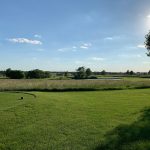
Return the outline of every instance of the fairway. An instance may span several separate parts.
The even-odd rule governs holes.
[[[103,149],[110,150],[114,149],[121,150],[141,150],[141,145],[143,150],[148,150],[150,147],[150,129],[149,125],[150,121],[150,115],[149,111],[150,105],[150,89],[143,89],[141,90],[98,91],[84,92],[34,92],[24,93],[2,92],[0,94],[0,150],[78,150],[94,150]],[[19,98],[23,96],[23,101]],[[120,133],[123,129],[124,133]]]

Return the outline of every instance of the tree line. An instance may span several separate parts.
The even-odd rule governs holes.
[[[5,71],[1,71],[1,75],[8,77],[6,78],[15,79],[24,79],[22,78],[31,79],[35,79],[50,78],[51,76],[51,72],[49,71],[45,71],[37,69],[29,71],[15,70],[11,70],[13,69],[9,68]],[[85,79],[92,75],[92,72],[90,68],[87,68],[87,69],[84,67],[80,67],[75,71],[77,72],[72,73],[71,76],[76,79]],[[68,75],[69,77],[69,72],[64,72],[60,73],[57,73],[58,76],[62,75],[67,77]]]
[[[28,71],[17,70],[13,70],[10,68],[9,68],[5,71],[0,71],[0,77],[6,77],[12,79],[40,79],[44,78],[59,79],[69,79],[67,78],[74,79],[97,79],[98,77],[107,75],[108,76],[141,76],[150,75],[150,71],[148,72],[140,73],[142,72],[135,72],[131,70],[127,70],[126,72],[107,72],[104,70],[103,70],[99,72],[93,72],[90,68],[86,68],[82,66],[83,67],[79,67],[75,72],[67,72],[69,71],[63,72],[57,72],[45,71],[37,69],[32,70]]]
[[[43,78],[49,78],[50,76],[50,72],[37,69],[29,71],[14,70],[13,70],[10,68],[8,68],[5,72],[6,77],[10,78],[11,79],[21,79],[25,78],[29,79],[38,78],[36,79]]]

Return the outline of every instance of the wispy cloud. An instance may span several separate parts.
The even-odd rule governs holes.
[[[69,48],[59,48],[58,51],[61,52],[65,52],[69,50]]]
[[[75,64],[80,65],[89,65],[96,64],[105,60],[105,58],[99,57],[87,57],[89,58],[85,58],[81,60],[77,60],[76,59]]]
[[[119,36],[107,36],[109,37],[105,37],[104,40],[111,40],[109,41],[113,40],[116,40],[122,38]]]
[[[57,49],[57,51],[62,52],[72,52],[70,51],[75,52],[78,50],[84,49],[88,49],[93,45],[90,43],[78,43],[78,44],[71,46],[66,47]]]
[[[42,36],[38,34],[35,34],[34,37],[37,38],[42,38]]]
[[[99,57],[91,57],[90,59],[94,61],[101,61],[105,60],[105,58]]]
[[[113,40],[113,37],[105,37],[104,40]]]
[[[145,48],[145,45],[144,44],[141,44],[137,45],[137,48]]]
[[[143,57],[139,54],[134,54],[136,55],[130,54],[132,55],[128,54],[122,54],[118,55],[119,57],[126,58],[140,58]]]
[[[23,43],[27,44],[40,45],[42,45],[42,42],[38,40],[34,40],[25,38],[12,38],[7,40],[14,43],[18,43],[25,44]]]
[[[78,47],[74,46],[71,48],[75,49]]]
[[[83,49],[88,49],[93,45],[90,43],[83,43],[84,44],[80,45],[80,48]]]

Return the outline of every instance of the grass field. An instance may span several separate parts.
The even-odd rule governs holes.
[[[5,92],[0,92],[0,150],[78,150],[146,150],[150,149],[150,89],[143,89],[141,90],[99,91],[83,92],[29,92],[29,94],[25,93]],[[25,99],[20,100],[21,95]]]
[[[40,79],[24,79],[20,80],[10,79],[0,79],[0,91],[79,91],[102,90],[108,90],[123,89],[146,88],[150,88],[150,79],[148,78],[135,78],[137,77],[131,78],[132,77],[128,78],[124,78],[121,80],[58,80]]]

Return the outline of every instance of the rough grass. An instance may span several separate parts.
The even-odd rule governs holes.
[[[150,149],[150,110],[149,112],[150,104],[150,94],[149,89],[143,89],[141,90],[106,91],[82,92],[29,92],[30,94],[2,92],[0,94],[0,150],[44,150],[48,149],[53,150],[92,150],[146,150]],[[19,100],[22,95],[25,100]],[[32,95],[30,93],[36,95],[36,98]]]
[[[42,91],[76,91],[100,90],[126,89],[139,88],[150,88],[150,79],[126,78],[125,79],[119,80],[52,80],[44,79],[38,80],[40,79],[27,80],[29,79],[23,80],[4,79],[0,79],[0,91]]]

